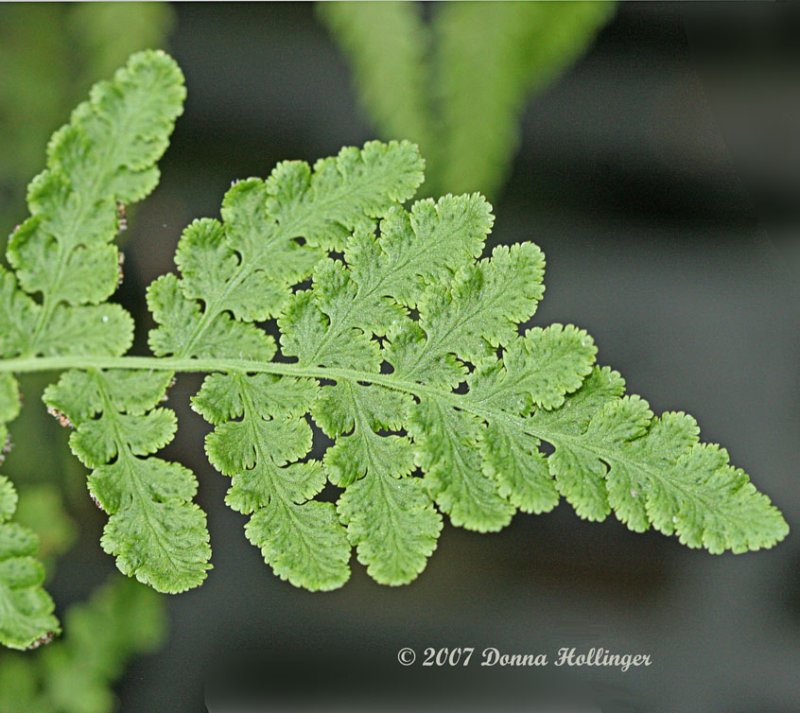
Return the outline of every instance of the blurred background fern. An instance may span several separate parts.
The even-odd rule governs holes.
[[[509,167],[519,143],[521,113],[530,99],[543,90],[586,51],[600,28],[613,16],[614,2],[588,0],[584,2],[460,2],[427,4],[416,2],[325,2],[318,5],[319,14],[350,62],[361,104],[382,139],[410,139],[419,144],[426,161],[426,193],[430,195],[479,191],[494,199],[508,175]]]

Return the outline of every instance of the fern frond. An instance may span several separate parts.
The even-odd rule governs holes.
[[[784,519],[767,497],[757,491],[742,470],[730,466],[727,452],[718,446],[699,442],[699,429],[694,419],[686,414],[667,412],[656,418],[645,401],[637,396],[623,396],[624,382],[616,371],[595,368],[588,380],[561,411],[534,413],[524,426],[535,432],[545,432],[556,451],[548,459],[559,490],[583,518],[601,520],[611,511],[632,530],[640,532],[651,527],[667,535],[677,534],[681,542],[691,547],[703,547],[716,554],[728,550],[738,553],[772,546],[789,532]]]
[[[60,630],[60,625],[54,614],[54,604],[50,596],[44,588],[45,568],[40,558],[40,539],[34,531],[13,520],[17,513],[18,495],[13,483],[5,475],[0,475],[0,643],[10,648],[23,650],[32,649],[50,641]],[[11,438],[6,425],[19,415],[21,398],[17,382],[12,374],[0,372],[0,466],[11,449]],[[63,526],[63,522],[55,522],[56,526]]]
[[[164,46],[173,22],[174,10],[165,2],[128,2],[124,3],[45,3],[35,6],[4,3],[0,6],[0,95],[0,157],[0,223],[5,231],[24,217],[25,185],[41,166],[41,159],[49,137],[76,103],[80,101],[98,77],[110,76],[134,52],[148,48]]]
[[[43,296],[41,308],[37,310],[20,294],[16,301],[24,303],[26,312],[37,311],[34,327],[3,349],[4,356],[64,353],[72,342],[68,335],[95,339],[104,353],[121,354],[130,346],[133,326],[130,316],[116,306],[100,305],[115,291],[119,278],[119,254],[112,242],[118,230],[118,205],[139,201],[152,191],[160,177],[155,163],[163,153],[185,95],[182,76],[174,62],[163,53],[148,52],[134,55],[125,69],[119,71],[112,82],[101,82],[92,89],[91,98],[73,112],[71,122],[55,133],[48,147],[48,166],[29,186],[28,199],[31,217],[15,230],[9,241],[7,256],[23,291]]]
[[[109,517],[101,542],[123,571],[161,591],[177,592],[200,584],[211,565],[204,513],[191,501],[198,486],[192,472],[155,454],[174,438],[176,418],[160,404],[176,372],[207,373],[192,406],[214,427],[204,442],[209,461],[231,481],[226,503],[248,518],[246,534],[278,576],[310,590],[332,590],[347,581],[352,547],[375,581],[393,586],[410,582],[423,570],[437,543],[445,513],[455,525],[482,532],[501,530],[518,510],[535,514],[552,510],[563,496],[583,518],[600,521],[612,513],[635,532],[653,528],[711,552],[752,550],[773,545],[789,532],[781,514],[719,447],[700,443],[696,422],[682,413],[653,414],[644,399],[625,395],[621,376],[595,363],[597,348],[588,333],[572,325],[528,326],[544,293],[544,255],[532,242],[484,249],[495,218],[487,201],[476,193],[406,204],[422,182],[422,158],[410,142],[368,143],[315,163],[281,162],[266,180],[252,178],[236,183],[224,197],[220,220],[205,217],[188,225],[175,253],[178,272],[160,277],[147,290],[148,305],[157,326],[148,335],[153,356],[126,356],[128,314],[108,302],[100,259],[114,234],[113,203],[146,193],[184,93],[179,72],[165,54],[136,55],[112,84],[102,84],[53,142],[49,167],[34,183],[31,220],[11,239],[15,273],[1,272],[0,422],[12,420],[18,407],[14,371],[63,370],[60,380],[45,391],[47,406],[74,430],[69,446],[89,469],[89,492]],[[80,290],[69,292],[72,268],[85,258],[90,269]],[[315,425],[332,441],[320,459],[312,457]],[[328,482],[340,490],[335,503],[318,498]],[[81,338],[69,344],[65,330]]]
[[[216,427],[205,443],[211,464],[233,479],[227,503],[251,517],[246,533],[281,577],[313,589],[331,589],[346,580],[348,552],[341,526],[370,574],[380,583],[402,584],[415,578],[436,546],[443,511],[455,525],[479,531],[496,531],[508,524],[517,509],[538,513],[553,509],[562,494],[581,516],[600,521],[612,511],[633,530],[654,528],[715,552],[767,547],[786,535],[785,521],[764,496],[756,493],[744,475],[728,466],[725,451],[699,444],[686,416],[654,417],[640,397],[623,397],[623,382],[615,373],[594,367],[596,347],[584,330],[559,324],[522,331],[543,295],[544,256],[532,242],[498,247],[480,259],[493,219],[489,205],[477,194],[389,206],[378,226],[351,222],[347,243],[321,236],[314,221],[307,222],[308,233],[292,232],[283,237],[306,237],[314,258],[311,288],[291,290],[307,273],[283,268],[282,248],[273,231],[281,206],[253,179],[231,189],[223,204],[223,222],[201,221],[188,226],[177,252],[184,275],[160,277],[148,293],[158,326],[149,339],[158,357],[194,358],[200,371],[212,360],[216,368],[194,400],[194,407]],[[244,198],[254,198],[261,210],[248,209],[247,232],[259,233],[275,257],[275,279],[260,288],[262,311],[246,306],[237,288],[261,267],[239,248]],[[308,459],[312,440],[309,416],[334,442],[320,462]],[[201,301],[195,281],[201,270],[184,256],[193,253],[202,264],[227,266],[219,276],[209,267],[208,297]],[[336,507],[312,500],[323,488],[325,478],[343,490]],[[277,317],[281,352],[253,320]],[[342,257],[319,253],[319,244],[336,246]],[[540,448],[542,441],[555,448],[549,457]],[[404,145],[390,144],[384,151],[399,151]]]

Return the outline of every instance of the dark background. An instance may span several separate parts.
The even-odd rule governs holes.
[[[242,534],[244,519],[222,505],[227,482],[206,463],[201,444],[207,426],[185,406],[199,382],[186,376],[171,394],[182,426],[169,454],[196,470],[201,484],[199,500],[209,514],[215,567],[203,588],[169,599],[170,639],[161,653],[136,661],[118,689],[124,713],[204,711],[247,711],[293,708],[394,710],[401,698],[416,710],[441,708],[499,710],[526,702],[528,711],[549,687],[586,688],[602,710],[677,713],[787,713],[800,710],[800,546],[794,533],[773,551],[717,558],[656,534],[635,535],[612,518],[602,524],[583,523],[566,504],[541,517],[520,515],[499,535],[479,535],[447,526],[426,571],[413,585],[393,590],[373,583],[356,562],[351,582],[338,592],[312,595],[277,580]],[[656,411],[680,409],[697,416],[706,440],[723,443],[794,525],[800,520],[797,451],[800,428],[800,245],[794,211],[800,204],[798,25],[793,8],[771,4],[624,3],[584,58],[527,108],[521,148],[505,191],[496,202],[495,242],[536,241],[548,255],[547,294],[536,323],[573,322],[591,331],[600,347],[599,361],[622,371],[631,392],[644,394]],[[171,265],[180,229],[195,216],[216,216],[222,194],[234,178],[266,175],[277,161],[288,158],[317,159],[374,136],[356,104],[346,65],[308,4],[180,4],[169,48],[185,71],[190,96],[163,164],[163,183],[131,219],[122,301],[144,319],[143,288]],[[552,653],[561,646],[652,654],[654,665],[622,673],[612,668],[553,671],[477,669],[453,672],[400,667],[395,656],[402,646],[493,646],[508,652]],[[103,520],[82,522],[83,544],[60,565],[52,590],[59,602],[85,595],[84,588],[114,568],[96,544]]]

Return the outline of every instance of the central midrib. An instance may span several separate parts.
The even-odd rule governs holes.
[[[419,397],[426,397],[446,402],[457,408],[490,421],[502,421],[524,432],[550,442],[554,439],[561,441],[578,439],[568,434],[535,427],[525,418],[472,403],[466,396],[385,374],[333,367],[303,366],[293,363],[259,361],[227,358],[192,358],[129,356],[113,357],[79,356],[43,357],[0,360],[0,372],[21,373],[40,371],[59,371],[69,369],[121,369],[166,371],[180,373],[208,373],[213,372],[266,373],[282,376],[290,376],[339,381],[370,383]]]
[[[570,445],[590,452],[607,465],[611,459],[645,472],[655,480],[668,481],[673,488],[704,502],[712,510],[710,503],[696,492],[691,493],[679,482],[643,462],[632,462],[625,454],[601,448],[579,437],[557,430],[549,430],[522,417],[474,404],[466,396],[394,377],[390,374],[373,373],[341,368],[301,366],[297,364],[236,359],[190,358],[170,358],[131,356],[115,357],[80,356],[61,356],[0,360],[0,372],[21,373],[40,371],[59,371],[67,369],[125,369],[167,371],[181,373],[237,372],[244,373],[260,373],[330,380],[369,383],[410,394],[419,398],[425,397],[446,402],[459,409],[473,414],[487,421],[502,422],[517,430],[552,444]]]

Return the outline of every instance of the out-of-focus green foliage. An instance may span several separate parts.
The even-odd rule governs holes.
[[[75,524],[63,508],[61,498],[61,492],[56,482],[28,486],[23,489],[16,516],[16,522],[35,531],[39,538],[39,557],[45,565],[46,569],[50,569],[54,560],[69,549],[74,542],[77,533]]]
[[[107,76],[134,51],[149,47],[161,47],[173,22],[173,12],[166,3],[114,3],[35,4],[0,3],[0,154],[0,223],[10,226],[24,215],[24,185],[41,166],[45,145],[53,130],[65,120],[70,110],[98,76]]]
[[[35,531],[40,541],[39,556],[51,576],[57,558],[70,549],[77,535],[77,527],[67,509],[77,516],[93,507],[85,498],[84,475],[81,467],[74,459],[64,454],[68,434],[47,412],[39,408],[23,408],[11,427],[12,441],[15,447],[3,470],[12,477],[21,496],[16,515],[17,522]],[[20,390],[24,403],[40,404],[42,393],[49,380],[41,374],[32,374],[20,379]],[[37,443],[48,443],[49,447],[30,447]]]
[[[69,433],[42,408],[23,408],[10,428],[14,448],[4,466],[4,472],[10,475],[20,493],[20,501],[16,517],[19,522],[34,529],[39,536],[41,544],[40,555],[49,572],[55,559],[68,550],[74,541],[76,530],[63,505],[79,517],[83,510],[93,510],[94,506],[85,499],[85,474],[79,463],[64,453]],[[39,404],[44,389],[50,380],[46,375],[30,374],[19,379],[20,390],[24,404]],[[47,443],[48,447],[34,447],[38,443]]]
[[[430,184],[431,146],[433,142],[431,80],[428,63],[432,41],[429,29],[423,21],[420,8],[416,2],[390,2],[324,2],[317,5],[319,14],[350,61],[362,104],[381,133],[398,139],[407,138],[418,144],[427,161],[426,185]]]
[[[88,602],[71,606],[65,617],[66,635],[35,653],[14,653],[5,651],[0,654],[0,710],[4,713],[108,713],[114,709],[115,701],[111,686],[121,674],[126,663],[135,655],[153,650],[161,643],[166,624],[164,610],[158,594],[124,577],[114,576],[112,580],[94,594]]]
[[[614,2],[460,2],[432,4],[432,19],[426,23],[420,2],[329,2],[319,4],[319,12],[351,62],[362,104],[384,138],[410,139],[419,144],[427,163],[427,193],[478,191],[491,195],[496,194],[504,180],[519,139],[518,121],[528,99],[548,85],[578,58],[613,12]]]
[[[59,622],[53,614],[55,604],[43,587],[45,576],[44,566],[37,558],[39,546],[38,538],[34,532],[14,521],[18,497],[12,482],[0,474],[0,642],[5,646],[20,650],[35,648],[50,641],[54,635],[60,632]],[[0,389],[6,389],[6,384],[0,383]]]
[[[174,23],[173,11],[167,3],[153,2],[86,2],[76,4],[67,17],[66,28],[68,35],[82,47],[87,59],[79,68],[83,72],[79,76],[76,91],[78,98],[100,77],[109,76],[134,52],[148,48],[163,48],[168,34]]]

